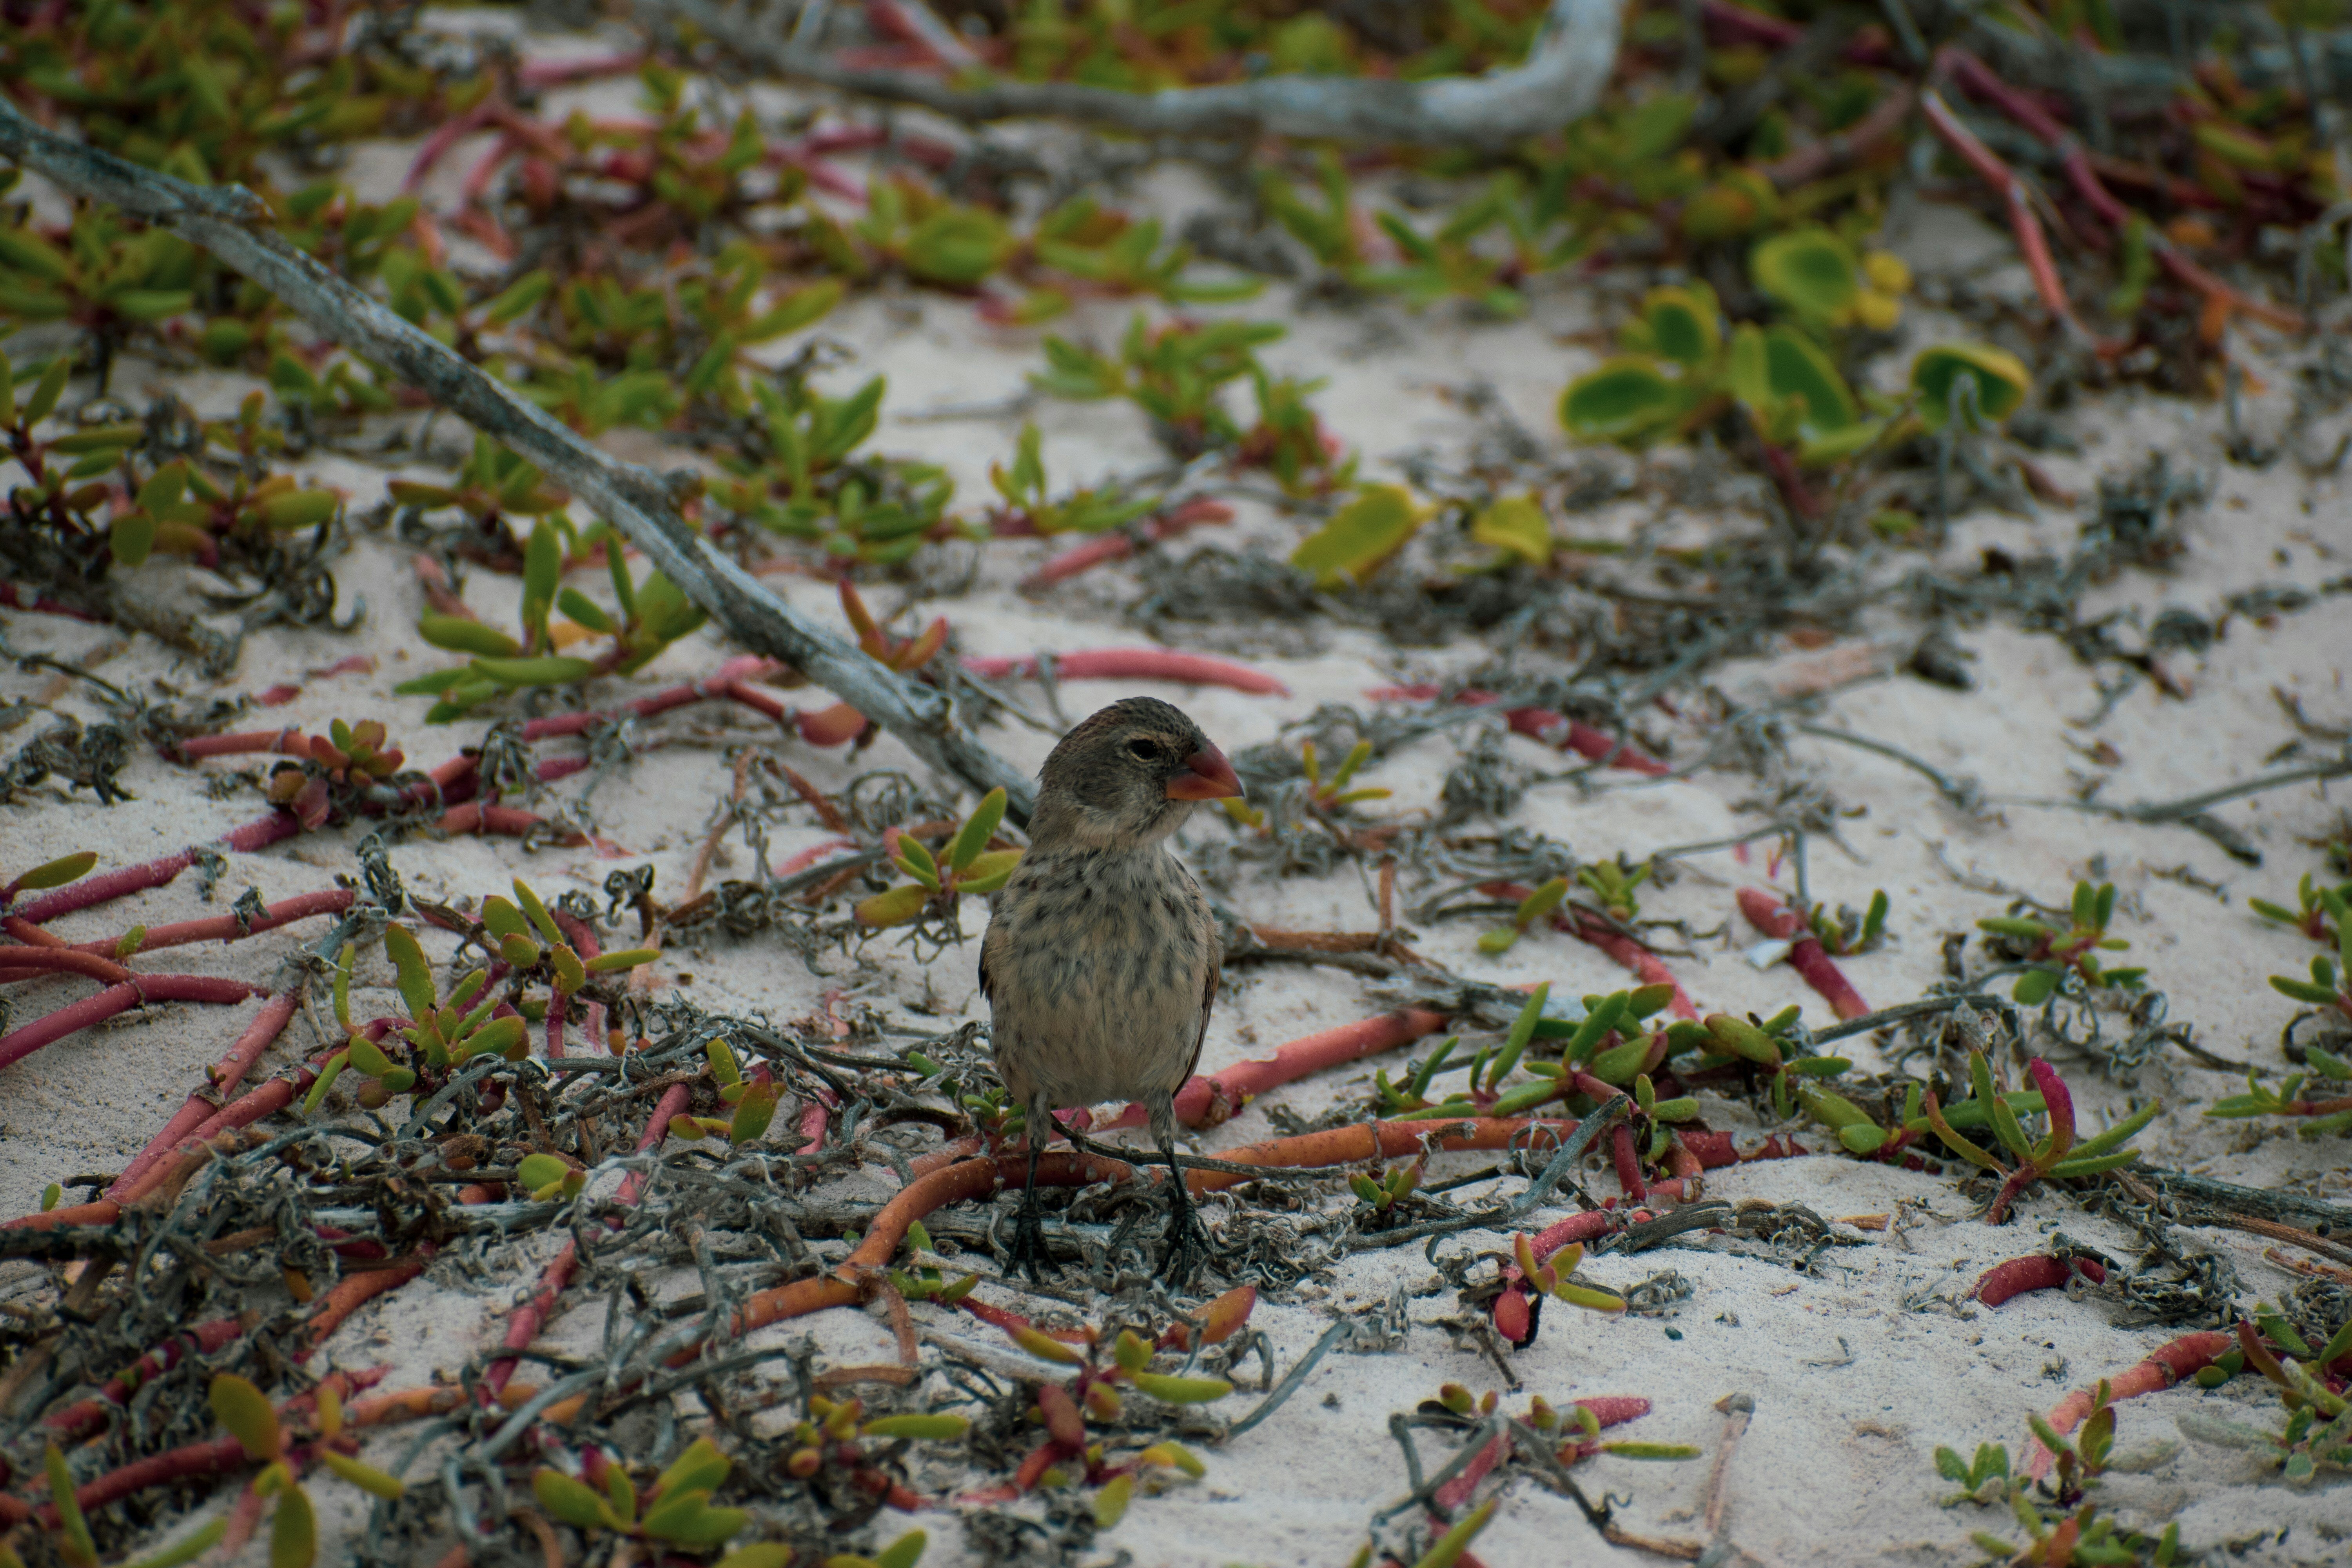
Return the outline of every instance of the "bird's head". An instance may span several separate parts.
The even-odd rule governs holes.
[[[1230,763],[1187,715],[1165,701],[1134,697],[1097,711],[1068,732],[1044,763],[1032,835],[1040,843],[1056,837],[1106,849],[1157,841],[1173,833],[1198,802],[1243,795],[1243,787]]]

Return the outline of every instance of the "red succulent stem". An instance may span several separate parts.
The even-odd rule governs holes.
[[[76,1504],[86,1513],[157,1486],[230,1473],[253,1462],[238,1438],[228,1436],[184,1446],[122,1466],[75,1489]],[[375,1384],[391,1369],[380,1367],[331,1374],[320,1386],[332,1386],[340,1396]],[[280,1404],[277,1412],[282,1426],[308,1418],[315,1409],[318,1391],[314,1388]],[[37,1519],[44,1529],[55,1529],[58,1521],[55,1503],[45,1503],[28,1510],[26,1517]]]
[[[559,909],[551,911],[560,929],[578,957],[584,962],[602,955],[600,940],[592,926],[565,910]],[[605,1047],[608,1043],[604,1004],[591,999],[586,1005],[583,1019],[583,1031],[591,1050]]]
[[[1269,1057],[1246,1060],[1189,1080],[1175,1097],[1175,1111],[1180,1122],[1193,1128],[1218,1126],[1255,1097],[1281,1085],[1420,1039],[1446,1026],[1447,1015],[1426,1009],[1406,1008],[1367,1020],[1314,1033],[1283,1046]],[[1127,1116],[1138,1114],[1139,1107],[1129,1107],[1127,1114],[1097,1129],[1128,1124]]]
[[[131,972],[113,960],[77,949],[28,944],[21,946],[0,946],[0,984],[64,974],[77,974],[115,984],[131,979]]]
[[[1615,1172],[1629,1203],[1641,1203],[1648,1197],[1648,1189],[1643,1174],[1633,1127],[1622,1123],[1612,1129],[1612,1154]]]
[[[1114,531],[1087,540],[1052,560],[1019,584],[1024,591],[1034,593],[1103,563],[1129,557],[1140,547],[1139,542],[1157,543],[1202,524],[1230,522],[1234,515],[1230,506],[1203,498],[1196,498],[1143,523],[1138,531]]]
[[[1549,919],[1553,928],[1600,949],[1648,984],[1664,984],[1674,990],[1668,1009],[1678,1018],[1697,1019],[1699,1012],[1663,961],[1637,941],[1616,930],[1591,911],[1565,903],[1553,910]],[[1532,890],[1522,884],[1508,881],[1482,884],[1482,890],[1497,899],[1517,901],[1525,900]]]
[[[37,926],[66,914],[168,884],[215,846],[239,853],[250,853],[299,833],[299,824],[288,813],[273,810],[268,815],[239,826],[219,839],[140,864],[90,876],[13,908],[11,914]]]
[[[1789,955],[1791,965],[1829,1004],[1842,1020],[1864,1016],[1872,1011],[1803,922],[1803,917],[1762,889],[1741,888],[1736,895],[1741,911],[1752,926],[1768,937],[1794,941]]]
[[[2031,193],[2003,161],[1958,119],[1938,92],[1930,88],[1920,94],[1920,108],[1931,129],[2002,198],[2022,258],[2047,309],[2077,343],[2095,348],[2099,346],[2076,316],[2056,269],[2045,234],[2032,206]]]
[[[1057,655],[1053,658],[1057,679],[1073,679],[1159,680],[1182,684],[1220,686],[1254,694],[1286,696],[1289,689],[1276,678],[1231,660],[1159,648],[1083,650]],[[966,656],[962,668],[985,679],[1010,676],[1036,677],[1040,662],[1036,655],[1012,657]]]
[[[1478,1485],[1504,1457],[1510,1444],[1510,1434],[1507,1431],[1494,1436],[1454,1479],[1437,1489],[1432,1497],[1433,1509],[1440,1519],[1450,1522],[1454,1514],[1470,1499]]]
[[[2208,1365],[2236,1342],[2229,1332],[2200,1331],[2175,1338],[2141,1361],[2107,1380],[2111,1403],[2168,1388]],[[2051,1410],[2044,1420],[2061,1436],[2069,1433],[2089,1414],[2095,1401],[2095,1390],[2076,1390]],[[2036,1437],[2028,1436],[2032,1447],[2027,1465],[2027,1479],[2038,1480],[2047,1474],[2056,1458]]]
[[[292,1354],[298,1364],[313,1357],[338,1328],[365,1302],[397,1289],[421,1275],[437,1247],[428,1240],[417,1243],[414,1253],[383,1267],[348,1274],[319,1300],[302,1326],[302,1338]]]
[[[245,1075],[283,1032],[299,1007],[305,983],[299,981],[266,1004],[209,1074],[213,1094],[225,1095],[234,1091]],[[212,1119],[221,1108],[203,1092],[192,1092],[184,1104],[109,1186],[107,1196],[119,1198],[185,1137]]]
[[[1715,1169],[1742,1163],[1800,1157],[1812,1153],[1791,1138],[1772,1135],[1753,1150],[1743,1154],[1736,1149],[1731,1132],[1678,1129],[1674,1137],[1697,1160],[1702,1169]]]
[[[1979,58],[1955,45],[1939,49],[1935,67],[1973,97],[1990,103],[2055,153],[2070,185],[2104,223],[2119,233],[2129,226],[2137,214],[2105,187],[2081,142],[2040,103],[2010,85]],[[2178,280],[2204,296],[2283,330],[2294,331],[2305,325],[2301,315],[2248,296],[2197,265],[2161,232],[2150,231],[2149,244],[2161,266]]]
[[[1507,719],[1512,731],[1559,750],[1570,750],[1598,763],[1653,776],[1664,776],[1672,771],[1667,764],[1595,728],[1549,709],[1525,706],[1507,710]],[[1440,697],[1443,689],[1433,683],[1374,688],[1365,694],[1375,701],[1427,701]],[[1457,705],[1487,707],[1500,700],[1496,693],[1467,688],[1454,694]]]
[[[2052,1255],[2035,1255],[2006,1261],[1984,1271],[1969,1294],[1989,1307],[1996,1307],[2016,1295],[2035,1290],[2063,1288],[2076,1271],[2094,1283],[2105,1283],[2105,1267],[2095,1259]]]
[[[138,975],[81,1001],[64,1006],[0,1038],[0,1068],[5,1068],[64,1037],[147,1003],[178,1001],[228,1003],[243,1000],[260,989],[242,982],[218,977],[186,975]]]
[[[45,1425],[58,1434],[61,1442],[77,1442],[103,1426],[111,1410],[121,1407],[134,1391],[154,1377],[173,1368],[189,1355],[211,1355],[236,1340],[253,1325],[242,1317],[228,1317],[208,1322],[167,1340],[132,1364],[131,1368],[109,1380],[94,1397],[81,1400],[45,1417]]]

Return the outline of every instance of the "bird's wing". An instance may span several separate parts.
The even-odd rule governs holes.
[[[992,984],[990,967],[990,948],[992,944],[984,938],[978,963],[978,977],[980,988],[983,997],[993,1004]]]
[[[1200,1013],[1200,1021],[1193,1048],[1181,1081],[1188,1080],[1196,1072],[1220,981],[1220,966],[1213,962],[1207,973]]]

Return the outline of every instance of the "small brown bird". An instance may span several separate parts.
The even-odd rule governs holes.
[[[1195,1069],[1218,984],[1222,949],[1206,896],[1165,846],[1198,802],[1244,795],[1234,767],[1186,714],[1163,701],[1136,697],[1099,710],[1067,733],[1045,762],[1030,829],[1031,846],[995,900],[980,961],[980,985],[992,1005],[993,1057],[1010,1094],[1027,1108],[1029,1177],[1013,1245],[1014,1262],[1039,1279],[1044,1246],[1034,1184],[1038,1153],[1055,1129],[1052,1110],[1129,1099],[1141,1101],[1171,1177],[1164,1277],[1180,1285],[1207,1255],[1208,1242],[1175,1163],[1173,1096]]]

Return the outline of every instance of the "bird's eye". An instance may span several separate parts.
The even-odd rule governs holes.
[[[1138,739],[1129,742],[1128,749],[1131,755],[1142,761],[1154,761],[1160,756],[1160,749],[1156,742],[1146,739]]]

